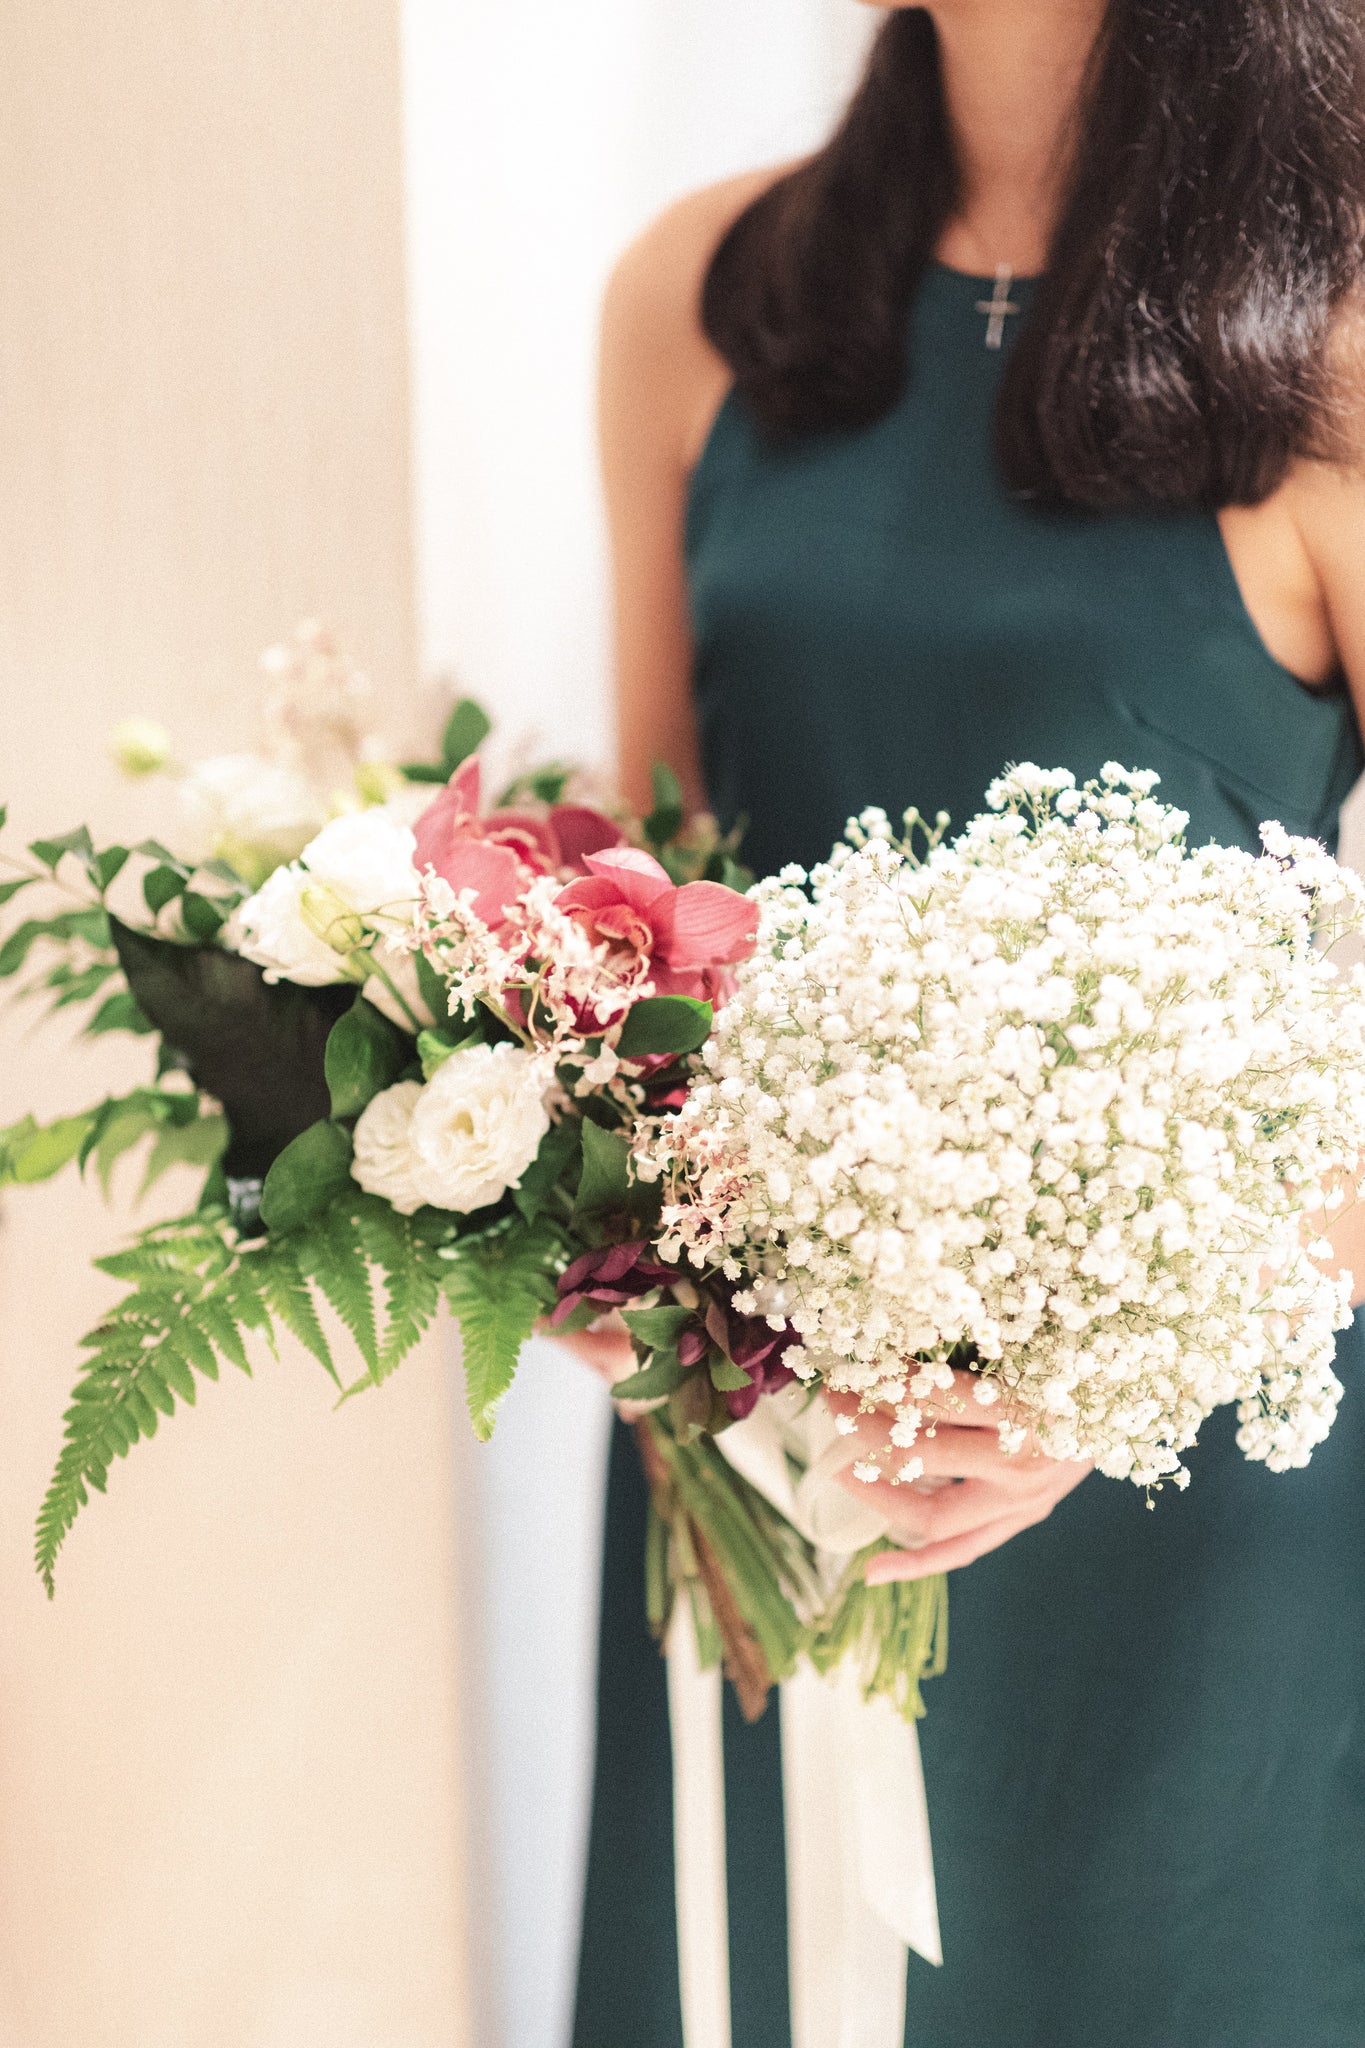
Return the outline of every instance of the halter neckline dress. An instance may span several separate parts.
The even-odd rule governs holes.
[[[1094,1475],[1045,1522],[952,1578],[950,1670],[927,1687],[923,1745],[946,1959],[940,1971],[911,1956],[905,2048],[1362,2048],[1365,2038],[1365,1403],[1359,1322],[1338,1344],[1345,1396],[1336,1430],[1306,1471],[1276,1476],[1241,1459],[1227,1410],[1205,1425],[1187,1493],[1164,1490],[1150,1513],[1139,1490]],[[908,382],[893,412],[868,429],[771,447],[733,394],[722,408],[692,482],[686,539],[695,645],[695,685],[708,790],[722,821],[749,820],[745,857],[761,873],[822,859],[850,816],[869,804],[970,818],[1003,765],[1026,759],[1092,776],[1110,759],[1161,773],[1160,795],[1190,812],[1190,838],[1256,846],[1262,819],[1335,843],[1338,813],[1365,760],[1345,692],[1310,692],[1266,650],[1249,616],[1212,514],[1048,514],[1009,497],[995,469],[991,430],[1003,352],[984,347],[986,281],[934,267],[910,316]],[[574,2048],[680,2048],[666,1673],[643,1622],[644,1487],[630,1434],[617,1424],[611,1462],[603,1590],[598,1746]],[[727,1697],[725,1741],[734,2048],[790,2048],[778,1713],[747,1729]]]

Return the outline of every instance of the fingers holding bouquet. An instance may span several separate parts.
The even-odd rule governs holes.
[[[905,1547],[873,1557],[865,1575],[870,1586],[915,1580],[962,1568],[1050,1516],[1055,1506],[1094,1469],[1091,1460],[1061,1460],[1045,1455],[1031,1429],[1022,1443],[1007,1450],[1000,1441],[998,1405],[983,1405],[974,1397],[983,1383],[972,1372],[956,1371],[951,1389],[928,1402],[910,1461],[896,1443],[897,1418],[893,1408],[863,1410],[856,1396],[827,1392],[826,1405],[855,1425],[850,1435],[857,1448],[856,1464],[841,1475],[841,1484],[884,1516],[891,1541]],[[891,1475],[919,1468],[911,1479]]]

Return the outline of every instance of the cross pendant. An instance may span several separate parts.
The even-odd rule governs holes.
[[[978,313],[988,316],[985,344],[988,349],[999,350],[1003,345],[1006,318],[1019,313],[1023,308],[1011,301],[1010,296],[1013,274],[1010,266],[1001,264],[997,268],[992,299],[978,301],[975,308]]]

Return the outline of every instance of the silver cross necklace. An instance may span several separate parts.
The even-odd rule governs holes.
[[[993,295],[989,300],[977,300],[975,311],[988,317],[984,346],[992,350],[1000,350],[1003,346],[1006,319],[1023,311],[1021,307],[1013,302],[1010,296],[1014,275],[1011,265],[997,265]]]

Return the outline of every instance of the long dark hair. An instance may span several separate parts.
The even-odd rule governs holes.
[[[1336,315],[1365,275],[1365,0],[1111,0],[1080,103],[1071,175],[1048,266],[1006,367],[998,416],[998,450],[1008,485],[1043,501],[1098,507],[1138,503],[1211,507],[1263,501],[1298,455],[1337,452],[1331,360]],[[879,33],[861,89],[828,147],[774,184],[738,218],[715,255],[704,289],[703,322],[762,426],[776,438],[870,424],[894,406],[907,377],[906,312],[956,202],[957,179],[932,18],[918,7],[896,13]]]

